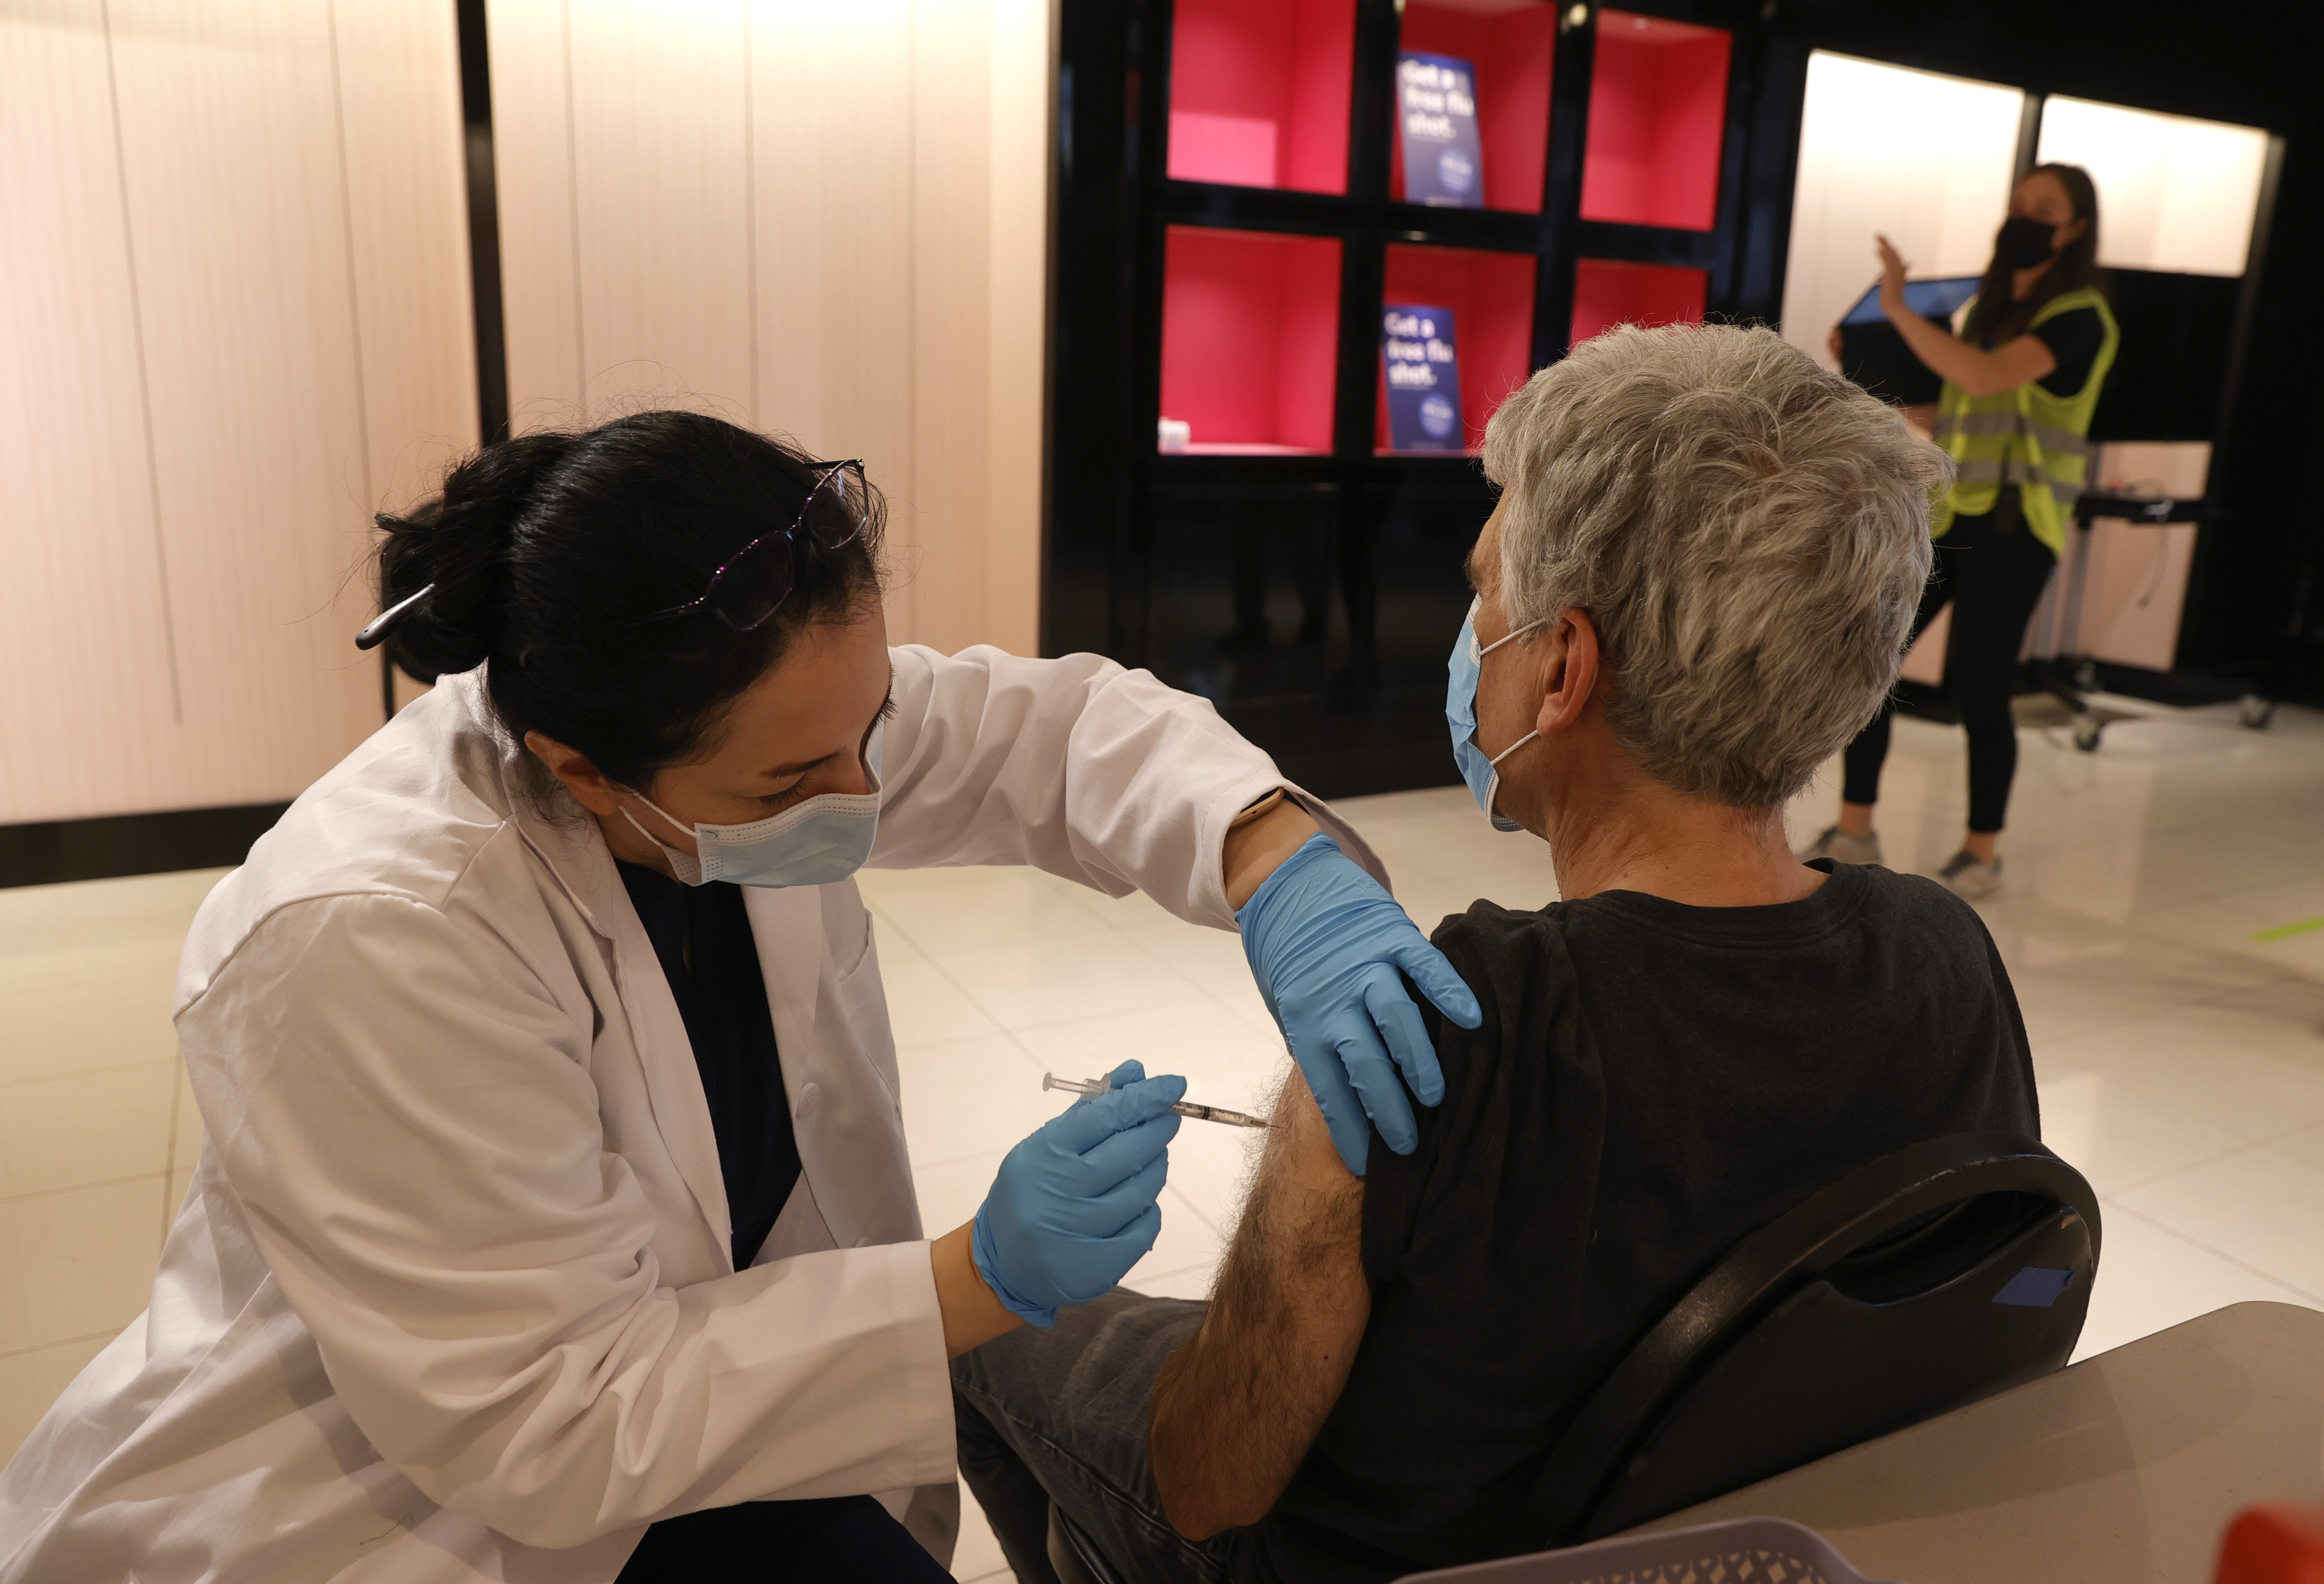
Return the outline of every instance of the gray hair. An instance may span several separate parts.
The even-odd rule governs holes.
[[[1508,398],[1488,423],[1484,471],[1502,489],[1499,600],[1513,631],[1578,606],[1592,617],[1614,684],[1605,707],[1614,739],[1648,773],[1683,794],[1748,809],[1784,803],[1873,716],[1895,681],[1931,561],[1930,511],[1954,472],[1941,449],[1911,435],[1898,413],[1763,327],[1622,326],[1576,347]]]

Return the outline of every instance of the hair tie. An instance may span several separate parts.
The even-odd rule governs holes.
[[[435,592],[437,585],[431,583],[383,612],[360,631],[354,640],[358,649],[367,651],[378,646],[400,622],[417,605]]]

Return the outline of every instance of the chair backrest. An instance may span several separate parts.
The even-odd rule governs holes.
[[[1526,1549],[1576,1543],[1646,1522],[2061,1368],[2070,1355],[2085,1317],[2101,1239],[2098,1198],[2080,1174],[2032,1139],[2014,1135],[1960,1134],[1913,1147],[1850,1173],[1747,1239],[1647,1334],[1597,1388],[1553,1449],[1534,1487],[1519,1543]]]
[[[1574,1548],[1404,1576],[1395,1584],[1676,1584],[1679,1580],[1718,1581],[1721,1584],[1872,1584],[1820,1534],[1792,1521],[1764,1516],[1732,1520],[1652,1534],[1626,1536]]]

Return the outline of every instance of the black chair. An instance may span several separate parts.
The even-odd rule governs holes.
[[[2101,1230],[2096,1194],[2078,1171],[2024,1136],[1960,1134],[1909,1147],[1848,1174],[1744,1240],[1639,1342],[1592,1394],[1551,1451],[1526,1505],[1529,1523],[1512,1552],[1582,1543],[1664,1515],[2062,1368],[2081,1331],[2098,1262]],[[1089,1538],[1053,1505],[1047,1549],[1062,1584],[1116,1584],[1116,1576]]]
[[[1961,1134],[1911,1147],[1850,1173],[1747,1239],[1640,1341],[1594,1392],[1551,1451],[1529,1499],[1530,1550],[1580,1543],[1662,1516],[2062,1368],[2081,1331],[2100,1249],[2097,1196],[2079,1172],[2024,1136]]]

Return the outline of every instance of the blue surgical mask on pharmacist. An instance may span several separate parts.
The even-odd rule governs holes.
[[[668,853],[678,879],[691,887],[719,879],[750,887],[779,888],[830,884],[849,877],[866,863],[877,832],[884,723],[874,730],[863,753],[871,788],[864,794],[822,793],[767,819],[736,826],[693,823],[694,852],[687,852],[650,831],[623,806],[622,817]],[[640,794],[637,799],[680,831],[690,827]]]
[[[1498,831],[1513,833],[1523,827],[1496,812],[1494,806],[1499,778],[1498,764],[1538,736],[1537,731],[1526,733],[1498,755],[1488,757],[1475,741],[1477,727],[1475,703],[1482,657],[1544,624],[1537,622],[1515,630],[1489,646],[1480,647],[1473,621],[1480,602],[1473,598],[1448,660],[1448,686],[1445,714],[1456,762],[1476,802]]]

